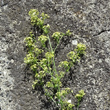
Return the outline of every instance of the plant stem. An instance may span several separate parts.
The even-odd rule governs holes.
[[[52,52],[54,52],[52,47],[50,39],[48,35],[47,36],[49,40],[49,43],[51,51]],[[53,61],[55,73],[57,74],[55,63],[55,60],[53,56]]]
[[[49,36],[50,35],[47,35],[49,42],[50,47],[51,51],[52,53],[53,51],[53,49],[51,43]]]
[[[49,38],[49,43],[51,51],[52,52],[56,52],[55,51],[55,50],[56,49],[58,45],[57,45],[55,49],[54,50],[54,51],[53,50],[49,36],[47,34],[48,40]],[[53,56],[53,62],[55,74],[58,74],[56,68],[55,62],[55,58]],[[60,92],[60,84],[58,84],[58,92]],[[59,97],[58,98],[61,102],[61,97]],[[59,43],[58,42],[58,44],[59,44]],[[52,75],[52,77],[53,77],[53,76]],[[59,82],[58,81],[58,83],[59,83]],[[62,107],[62,104],[61,105]]]
[[[54,52],[55,52],[60,43],[61,40],[63,36],[62,36],[58,42],[56,48],[55,46]]]

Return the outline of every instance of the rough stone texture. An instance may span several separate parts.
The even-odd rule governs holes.
[[[62,42],[61,47],[58,52],[56,60],[57,62],[62,59],[63,60],[67,57],[63,56],[69,51],[74,49],[72,42],[72,40],[76,40],[79,42],[85,43],[87,47],[87,52],[86,57],[83,58],[80,63],[75,66],[72,70],[72,77],[68,77],[68,81],[65,85],[71,87],[74,91],[75,95],[81,88],[85,90],[86,94],[80,106],[79,110],[110,110],[110,50],[110,0],[0,0],[0,110],[55,110],[48,102],[44,102],[45,98],[43,94],[38,91],[33,91],[31,86],[34,79],[33,78],[32,73],[27,70],[26,66],[23,62],[26,53],[25,50],[25,46],[23,40],[28,34],[31,29],[31,26],[29,20],[28,11],[33,8],[37,9],[41,12],[43,11],[49,15],[50,15],[50,19],[46,21],[51,25],[51,33],[56,31],[60,31],[65,32],[68,28],[73,32],[73,36],[70,38],[64,38],[64,42]],[[74,100],[73,96],[70,96],[69,99]]]

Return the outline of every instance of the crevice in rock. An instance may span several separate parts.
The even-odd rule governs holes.
[[[110,31],[110,29],[106,30],[102,30],[96,34],[92,35],[94,36],[97,36],[103,33]]]

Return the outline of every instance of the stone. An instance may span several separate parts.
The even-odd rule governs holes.
[[[77,40],[72,40],[72,44],[75,45],[79,44],[78,43]]]

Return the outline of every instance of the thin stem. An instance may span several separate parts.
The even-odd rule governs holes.
[[[55,73],[57,74],[55,62],[55,60],[53,56],[53,61]]]
[[[53,52],[53,50],[50,39],[48,35],[47,36],[49,40],[49,44],[51,49],[51,52]],[[57,74],[55,63],[55,60],[53,56],[53,61],[55,73]]]
[[[77,110],[79,110],[79,106],[77,106]]]
[[[45,47],[44,47],[48,52],[49,50],[49,49]]]
[[[79,110],[79,106],[80,102],[78,99],[77,110]]]
[[[54,50],[54,52],[55,52],[60,43],[61,40],[63,36],[62,36],[57,44],[57,45]]]
[[[55,74],[57,74],[55,62],[55,58],[53,56],[53,62]],[[49,40],[49,44],[50,46],[51,52],[54,52],[56,50],[53,51],[53,50],[49,36],[47,36]],[[60,92],[60,84],[58,84],[58,92]],[[60,101],[61,101],[61,97],[58,97]],[[55,47],[55,49],[56,49],[56,48]],[[58,81],[58,83],[59,83],[59,82]],[[62,104],[61,103],[61,105],[62,105]]]
[[[49,42],[50,47],[51,51],[52,53],[53,51],[53,50],[50,39],[48,35],[47,35]]]
[[[52,75],[51,72],[52,74],[50,67],[49,69],[50,66],[49,61],[49,57],[48,59],[48,65],[49,73],[52,77]]]

